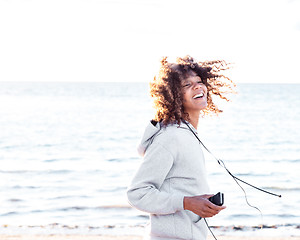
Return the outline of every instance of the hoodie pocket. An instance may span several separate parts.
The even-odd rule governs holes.
[[[163,215],[154,215],[154,214],[150,216],[151,220],[150,222],[152,223],[150,224],[151,230],[151,236],[156,237],[175,238],[176,238],[175,227],[174,223],[174,219],[173,214]]]
[[[175,214],[174,215],[174,221],[176,236],[177,238],[189,240],[187,239],[193,239],[192,229],[192,225],[191,218],[188,216],[187,211],[183,210],[183,211],[178,212]]]

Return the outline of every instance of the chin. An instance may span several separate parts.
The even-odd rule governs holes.
[[[200,110],[204,110],[207,106],[209,104],[206,103],[202,105],[201,104]]]

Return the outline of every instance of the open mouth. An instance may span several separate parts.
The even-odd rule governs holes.
[[[200,93],[196,95],[193,97],[193,99],[197,99],[202,98],[204,97],[204,93]]]

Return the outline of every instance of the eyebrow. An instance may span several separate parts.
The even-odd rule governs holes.
[[[189,80],[185,80],[181,83],[184,84],[191,83],[191,81]]]
[[[192,80],[185,79],[184,78],[183,83],[188,82],[192,82]],[[199,77],[194,77],[198,79],[195,81],[199,81],[199,79],[202,83],[204,81]]]

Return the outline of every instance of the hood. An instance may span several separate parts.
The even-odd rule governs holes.
[[[143,136],[140,143],[137,148],[139,155],[143,157],[147,149],[152,143],[154,138],[160,131],[162,127],[160,123],[153,120],[152,119],[146,128]],[[197,134],[197,130],[189,123],[190,122],[184,121],[185,124],[177,125],[179,124],[174,124],[174,126],[178,126],[177,127],[189,130],[191,130],[196,134]]]
[[[138,146],[137,150],[138,150],[139,155],[144,156],[145,153],[147,149],[151,144],[155,135],[159,132],[161,128],[160,123],[153,120],[148,124],[148,125],[145,130],[144,134],[139,145]]]

